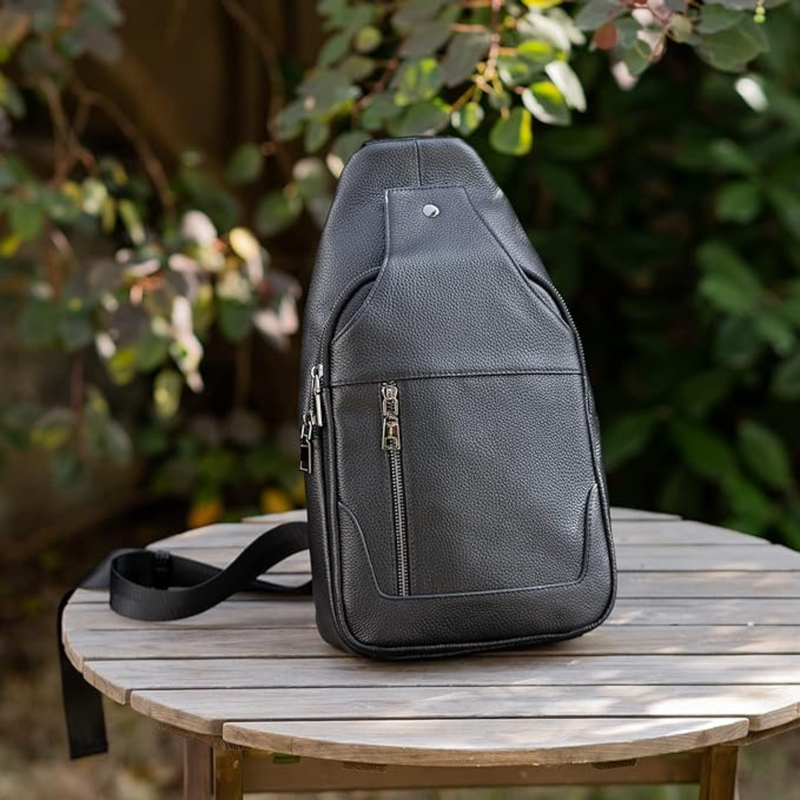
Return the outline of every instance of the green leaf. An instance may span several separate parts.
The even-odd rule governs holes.
[[[762,206],[762,194],[759,186],[751,181],[742,180],[730,182],[722,186],[716,196],[716,214],[719,220],[743,224],[747,224],[753,221],[759,214]]]
[[[22,241],[36,238],[41,232],[45,219],[45,210],[39,203],[14,200],[11,205],[10,214],[10,221],[12,230]]]
[[[752,316],[754,328],[765,342],[769,343],[773,350],[780,356],[785,356],[794,350],[797,341],[795,333],[791,324],[785,320],[773,304],[758,306]]]
[[[519,58],[507,57],[505,56],[498,59],[497,65],[500,78],[507,87],[513,88],[530,82],[539,70],[538,66],[529,61]]]
[[[326,120],[349,109],[361,93],[359,88],[353,85],[342,73],[326,68],[317,68],[298,88],[298,92],[304,100],[303,106],[306,117],[318,117]]]
[[[59,320],[59,333],[65,349],[69,353],[74,353],[92,343],[94,336],[94,329],[89,318],[83,313],[75,313],[65,312]]]
[[[350,49],[351,33],[348,29],[329,37],[320,50],[317,60],[319,66],[328,67],[339,61]]]
[[[180,407],[181,395],[184,383],[182,376],[173,369],[164,369],[156,376],[153,387],[153,401],[157,416],[162,420],[168,420],[175,416]]]
[[[476,71],[477,63],[483,59],[487,52],[491,38],[489,32],[461,32],[454,35],[441,62],[441,75],[446,87],[453,87],[469,79]]]
[[[625,415],[615,420],[602,430],[603,458],[606,469],[610,472],[642,453],[650,441],[655,430],[656,418],[652,412],[642,412]]]
[[[327,140],[330,133],[330,127],[328,123],[319,119],[313,119],[308,124],[305,131],[304,142],[304,147],[307,153],[312,153],[318,150]]]
[[[373,26],[369,25],[358,30],[354,38],[354,46],[357,51],[361,53],[368,53],[373,51],[381,44],[382,38],[380,30]]]
[[[391,87],[395,90],[395,102],[400,106],[409,106],[420,101],[429,100],[435,97],[442,85],[442,79],[438,63],[435,58],[430,57],[410,60],[403,63],[397,73]]]
[[[225,174],[228,181],[236,185],[241,185],[253,182],[261,176],[264,164],[264,157],[259,145],[251,142],[242,144],[234,151],[227,165]]]
[[[59,489],[63,491],[67,490],[80,474],[82,468],[77,455],[70,447],[62,447],[51,452],[49,465],[52,478],[54,485]]]
[[[625,48],[623,55],[623,61],[631,76],[637,77],[643,74],[651,64],[653,59],[653,54],[649,44],[636,38],[629,46]]]
[[[234,342],[242,341],[250,331],[252,327],[253,305],[249,303],[243,303],[235,300],[224,299],[219,302],[219,317],[220,327],[226,338]]]
[[[39,348],[52,346],[56,343],[58,334],[58,325],[61,313],[57,304],[49,300],[31,299],[25,304],[19,319],[20,334],[25,345],[31,348]]]
[[[526,6],[533,8],[545,9],[553,7],[561,4],[564,0],[523,0]]]
[[[727,501],[733,512],[734,518],[730,524],[738,529],[757,534],[762,533],[775,516],[777,511],[775,504],[753,483],[735,470],[725,476],[722,486]]]
[[[254,215],[254,224],[257,231],[264,236],[272,236],[284,230],[296,220],[302,211],[302,200],[298,192],[290,186],[281,191],[272,191],[261,198],[256,207]]]
[[[361,55],[351,55],[344,60],[339,66],[339,70],[350,80],[354,82],[362,81],[374,72],[376,64],[374,59]]]
[[[302,101],[296,100],[289,104],[276,115],[273,122],[273,126],[276,138],[282,141],[287,141],[299,136],[303,129],[303,123],[305,116],[305,109]]]
[[[394,103],[393,95],[385,93],[372,98],[367,106],[361,114],[359,120],[361,127],[368,131],[378,131],[390,120],[395,118],[402,113],[402,109]]]
[[[429,20],[436,16],[448,0],[406,0],[402,4],[398,4],[398,9],[393,16],[393,21],[394,25],[400,28],[409,27]]]
[[[414,27],[410,35],[403,44],[400,51],[401,56],[405,58],[416,58],[431,55],[442,47],[449,39],[452,33],[450,22],[446,20],[433,20],[419,24]]]
[[[673,14],[669,21],[668,30],[674,41],[681,43],[687,42],[691,39],[693,31],[693,24],[691,19],[684,14]]]
[[[120,217],[131,241],[135,245],[140,246],[144,243],[146,236],[141,216],[137,207],[131,200],[125,199],[120,199],[117,205]]]
[[[127,432],[120,423],[112,419],[108,419],[103,436],[102,444],[103,452],[116,466],[121,467],[126,466],[130,461],[132,454],[132,443],[130,437]]]
[[[709,427],[693,422],[674,420],[670,426],[671,438],[687,466],[698,475],[714,483],[721,483],[726,476],[735,471],[736,462],[733,450],[722,437]]]
[[[568,217],[579,219],[587,219],[597,210],[593,197],[584,187],[575,172],[551,161],[543,161],[539,166],[539,177],[544,187]]]
[[[758,174],[759,166],[753,158],[741,145],[730,139],[715,139],[710,145],[708,154],[715,164],[725,170],[744,174],[753,175]]]
[[[793,479],[789,455],[783,443],[770,429],[753,420],[743,420],[738,427],[738,437],[739,451],[752,473],[768,486],[777,489],[786,490],[792,485]]]
[[[549,43],[530,39],[522,42],[517,46],[517,53],[519,57],[535,64],[542,65],[548,63],[554,59],[556,54],[554,47]]]
[[[732,316],[724,320],[718,330],[714,344],[714,354],[719,362],[737,370],[743,370],[753,365],[763,350],[763,342],[756,332],[751,320],[747,317]]]
[[[30,440],[33,445],[49,450],[55,450],[66,444],[72,435],[74,418],[70,409],[62,407],[52,407],[35,422],[30,432]]]
[[[114,383],[119,386],[129,385],[136,376],[137,366],[137,351],[132,347],[127,346],[125,347],[118,347],[111,357],[105,362],[109,375]]]
[[[692,376],[679,384],[675,393],[676,401],[685,412],[692,417],[705,418],[713,408],[719,404],[731,390],[731,379],[727,370],[715,369]]]
[[[510,155],[521,156],[530,152],[533,141],[532,125],[530,112],[526,108],[514,107],[507,117],[500,117],[491,128],[489,139],[491,146],[498,152]]]
[[[606,23],[622,13],[626,10],[626,4],[617,0],[586,0],[575,18],[575,22],[582,30],[595,30],[601,27]]]
[[[588,161],[598,156],[606,150],[609,145],[608,133],[604,128],[598,125],[583,125],[579,128],[549,129],[543,132],[541,139],[542,151],[555,159],[570,161]]]
[[[750,311],[755,305],[763,291],[759,279],[735,251],[727,244],[714,240],[709,240],[700,245],[696,252],[696,259],[703,273],[698,286],[699,293],[719,308],[734,313],[742,313]]]
[[[442,130],[448,125],[450,109],[441,99],[437,98],[433,101],[419,102],[405,109],[401,116],[389,123],[389,132],[394,136],[432,135]]]
[[[567,55],[571,52],[572,43],[570,37],[569,24],[560,19],[533,12],[518,20],[517,30],[524,40],[532,40],[544,42]]]
[[[93,216],[97,216],[102,212],[103,206],[108,198],[108,190],[105,184],[101,180],[90,177],[84,180],[82,186],[82,209],[85,213]]]
[[[695,28],[696,32],[700,34],[713,34],[732,27],[742,21],[742,13],[719,5],[715,5],[704,3],[700,8],[701,14],[700,19]]]
[[[25,105],[22,96],[16,86],[0,72],[0,107],[6,108],[11,116],[18,119],[23,117],[25,113]]]
[[[783,186],[771,185],[767,191],[769,200],[775,212],[785,227],[795,238],[800,239],[800,191],[793,191]]]
[[[749,19],[744,18],[739,25],[723,29],[713,33],[698,33],[696,51],[701,58],[715,68],[724,71],[738,72],[744,70],[748,63],[758,55],[767,50],[768,44],[763,31]]]
[[[152,333],[149,333],[143,337],[138,339],[134,345],[136,366],[143,372],[149,372],[165,362],[169,353],[169,339]]]
[[[793,355],[778,365],[774,372],[770,386],[770,390],[774,396],[781,400],[792,401],[800,399],[800,351]]]
[[[483,107],[478,102],[470,102],[465,104],[462,108],[452,114],[451,121],[453,128],[457,130],[462,136],[466,137],[473,133],[480,125],[484,118],[485,114]]]
[[[522,93],[522,101],[526,108],[541,122],[553,125],[568,125],[571,120],[571,115],[563,95],[555,85],[548,81],[540,81],[533,84]]]

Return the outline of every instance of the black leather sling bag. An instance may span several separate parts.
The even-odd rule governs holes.
[[[306,472],[309,522],[284,524],[263,534],[224,571],[154,550],[116,553],[84,580],[85,587],[109,586],[112,609],[145,620],[173,619],[201,612],[238,590],[287,591],[258,578],[268,567],[306,546],[310,549],[317,622],[323,638],[339,648],[370,657],[390,659],[444,655],[545,642],[577,636],[600,624],[613,607],[615,586],[613,546],[598,427],[579,337],[568,311],[503,194],[473,150],[459,139],[423,137],[370,142],[347,163],[323,232],[305,310],[300,421],[301,468]],[[68,717],[75,756],[105,748],[98,700],[61,652]]]

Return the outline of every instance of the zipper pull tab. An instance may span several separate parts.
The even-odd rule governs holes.
[[[398,393],[398,389],[395,383],[383,383],[381,387],[382,409],[382,449],[386,451],[395,452],[401,449]]]
[[[313,434],[314,426],[312,416],[310,412],[306,412],[303,416],[302,426],[300,432],[300,471],[311,474],[313,465],[313,453],[311,439]]]
[[[311,371],[311,387],[314,417],[314,424],[318,427],[323,427],[323,416],[321,394],[322,389],[323,365],[319,364],[313,367]]]

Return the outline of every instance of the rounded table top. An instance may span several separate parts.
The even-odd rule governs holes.
[[[299,755],[364,762],[427,765],[561,764],[620,760],[688,750],[732,741],[800,719],[800,553],[740,533],[661,514],[614,508],[612,514],[619,572],[617,607],[603,626],[577,639],[541,647],[444,660],[382,663],[340,653],[322,641],[315,628],[313,604],[307,599],[272,599],[241,594],[196,617],[164,623],[134,621],[109,610],[106,592],[78,590],[64,613],[64,642],[71,661],[101,692],[145,715],[186,732],[218,738],[235,745]],[[302,515],[302,511],[210,526],[161,540],[152,546],[223,566],[267,527]],[[307,553],[286,560],[270,573],[286,582],[308,579]]]

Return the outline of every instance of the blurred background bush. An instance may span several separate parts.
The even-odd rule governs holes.
[[[37,584],[64,582],[109,548],[256,511],[280,511],[304,504],[296,459],[295,413],[299,314],[319,232],[344,162],[368,137],[436,133],[464,137],[479,151],[505,191],[577,318],[595,387],[613,503],[674,512],[727,525],[800,547],[798,476],[800,371],[800,2],[775,0],[402,0],[392,3],[351,0],[175,0],[137,3],[114,0],[5,0],[0,5],[0,348],[0,544],[10,571],[0,587],[4,620],[34,619],[50,608],[55,591]],[[22,666],[35,657],[17,641],[10,648]]]

